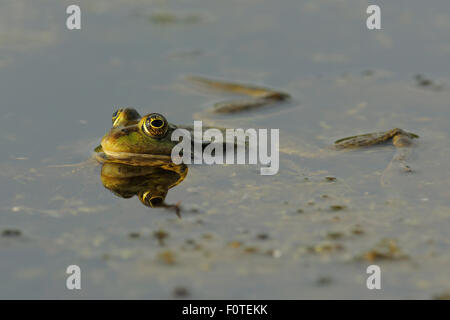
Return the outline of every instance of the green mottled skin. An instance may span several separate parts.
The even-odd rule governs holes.
[[[116,153],[144,154],[157,155],[170,155],[172,148],[178,143],[170,140],[171,133],[176,129],[176,126],[169,124],[169,129],[166,135],[161,138],[150,137],[142,132],[142,123],[146,116],[142,117],[139,114],[135,109],[129,108],[124,109],[120,109],[114,113],[112,121],[113,121],[113,126],[109,132],[102,138],[101,145],[94,149],[98,153],[103,152],[111,157],[111,152]]]
[[[172,148],[179,142],[170,140],[171,134],[176,128],[174,125],[169,125],[168,133],[162,138],[155,138],[145,135],[139,125],[139,124],[129,126],[112,128],[103,138],[101,144],[103,151],[108,154],[108,152],[121,152],[137,154],[168,155],[170,155]]]

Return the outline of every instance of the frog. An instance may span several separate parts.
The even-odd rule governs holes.
[[[162,115],[158,113],[150,113],[141,117],[139,113],[133,108],[117,109],[112,116],[112,127],[108,133],[102,138],[101,144],[94,149],[96,158],[100,163],[111,162],[127,164],[138,166],[164,166],[169,167],[173,166],[171,154],[173,147],[179,143],[178,141],[171,141],[171,135],[177,129],[186,129],[191,135],[192,142],[196,141],[193,126],[172,124]],[[203,131],[214,128],[220,130],[224,135],[226,129],[219,127],[210,127],[206,126],[202,128]],[[211,142],[201,142],[204,147]]]

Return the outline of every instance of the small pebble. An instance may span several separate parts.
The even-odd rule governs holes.
[[[132,232],[128,234],[128,237],[134,239],[140,238],[140,234],[137,232]]]
[[[318,284],[316,285],[323,286],[328,285],[332,283],[332,278],[328,276],[322,276],[318,278],[316,282]]]
[[[262,233],[257,235],[257,239],[261,240],[265,240],[269,239],[269,235],[265,233]]]
[[[229,243],[228,246],[232,248],[239,248],[241,246],[241,242],[237,241],[233,241]]]
[[[343,238],[344,234],[341,232],[329,232],[327,235],[328,238],[335,240]]]
[[[154,232],[153,235],[158,241],[161,246],[165,245],[164,244],[164,240],[170,235],[165,231],[160,229],[160,230]]]
[[[159,260],[169,265],[173,265],[176,263],[175,256],[173,252],[169,250],[168,250],[161,252],[158,256]]]
[[[344,205],[331,205],[330,208],[331,211],[338,211],[345,210],[347,207]]]
[[[190,295],[190,293],[188,289],[184,287],[176,287],[173,291],[173,296],[178,297],[176,298],[181,298],[186,297]]]
[[[269,253],[273,258],[280,258],[282,254],[282,252],[280,250],[276,249],[274,250],[270,250]]]

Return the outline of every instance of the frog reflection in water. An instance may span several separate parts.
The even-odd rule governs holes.
[[[139,177],[145,177],[148,181],[136,179],[136,176],[127,178],[126,184],[119,184],[120,187],[125,186],[140,198],[143,203],[153,205],[142,197],[145,193],[136,190],[142,186],[152,186],[153,182],[149,181],[164,172],[155,170],[148,174],[140,167],[158,167],[169,176],[176,172],[179,178],[173,183],[173,177],[168,180],[163,198],[169,189],[183,180],[187,173],[187,168],[178,168],[171,160],[171,154],[172,148],[179,143],[171,140],[171,133],[178,128],[187,129],[192,135],[194,142],[193,127],[169,123],[163,115],[156,113],[151,113],[142,117],[135,109],[128,108],[115,111],[112,120],[113,126],[109,132],[102,138],[101,145],[96,148],[96,159],[105,164],[102,173],[102,180],[109,182],[104,185],[111,190],[109,180],[111,172],[119,173],[122,169],[127,174],[144,173]],[[270,89],[214,80],[191,76],[190,80],[213,89],[221,91],[247,95],[249,99],[225,102],[216,105],[212,112],[223,113],[235,113],[272,105],[289,99],[289,94]],[[400,149],[414,145],[412,140],[419,137],[415,134],[397,128],[388,131],[358,135],[337,140],[333,146],[337,149],[353,149],[373,146],[392,142],[395,147]],[[396,156],[407,168],[405,153]],[[116,194],[123,196],[131,193],[122,193],[114,189]],[[127,167],[115,166],[110,164],[127,165]],[[137,184],[133,190],[131,184]],[[223,132],[224,128],[217,128]],[[205,126],[203,130],[210,129]],[[106,181],[104,177],[109,177]],[[131,168],[135,166],[135,170]]]
[[[173,165],[169,166],[133,166],[125,164],[110,162],[104,162],[101,171],[101,179],[104,186],[118,196],[122,198],[130,198],[136,195],[143,205],[150,207],[162,207],[174,210],[179,217],[179,203],[172,205],[165,203],[165,199],[169,189],[177,185],[184,180],[187,174],[188,170],[187,166],[183,164],[177,166]]]

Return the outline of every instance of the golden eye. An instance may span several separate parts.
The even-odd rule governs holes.
[[[119,117],[120,115],[123,111],[123,109],[119,109],[115,111],[112,116],[112,123],[114,127],[115,123]]]
[[[143,204],[150,207],[157,207],[164,203],[164,198],[161,196],[152,196],[152,194],[148,191],[140,195],[140,199]]]
[[[142,129],[144,133],[152,137],[159,138],[161,138],[165,136],[168,130],[168,125],[167,121],[164,116],[161,115],[156,113],[152,113],[145,117],[142,122]]]

